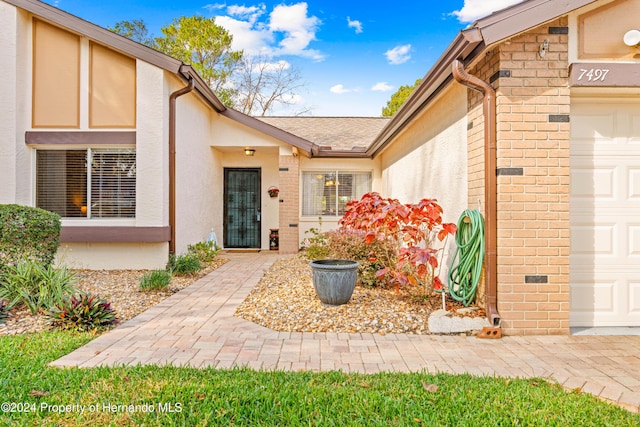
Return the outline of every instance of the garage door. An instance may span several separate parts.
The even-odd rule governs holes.
[[[571,241],[570,264],[571,301],[571,326],[640,326],[640,101],[636,99],[610,101],[600,99],[572,99],[571,114],[571,190],[570,203]]]

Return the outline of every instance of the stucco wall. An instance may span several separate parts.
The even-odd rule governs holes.
[[[56,264],[76,269],[111,270],[126,269],[164,269],[167,261],[168,243],[65,243],[60,246],[56,255]]]
[[[213,168],[215,164],[211,143],[210,129],[212,117],[211,110],[192,92],[177,98],[176,106],[176,253],[180,254],[186,252],[188,245],[205,240],[213,225],[213,218],[222,215],[222,202],[221,191],[216,190],[218,184],[215,179]],[[172,83],[167,94],[185,86],[184,82],[172,78]]]
[[[466,109],[467,98],[465,88],[456,84],[449,87],[431,106],[422,112],[394,141],[381,155],[382,179],[383,196],[396,198],[405,203],[414,203],[424,198],[437,199],[444,211],[443,217],[445,222],[456,222],[461,212],[467,208],[467,161],[466,134],[467,130]]]
[[[17,131],[16,127],[17,113],[17,91],[16,87],[17,59],[16,55],[18,23],[17,8],[0,1],[0,59],[0,74],[2,78],[0,82],[0,124],[0,184],[0,203],[15,203],[16,175],[15,165]]]
[[[136,226],[162,226],[168,224],[168,131],[166,127],[168,120],[168,95],[165,89],[165,74],[162,70],[143,61],[137,61],[137,80],[136,153],[136,165],[137,169],[136,184]]]

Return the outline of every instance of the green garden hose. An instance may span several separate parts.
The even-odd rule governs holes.
[[[448,291],[452,298],[468,306],[473,302],[477,288],[481,275],[485,253],[484,230],[484,220],[479,210],[473,210],[467,209],[461,215],[457,224],[457,231],[455,236],[455,240],[457,248],[450,265],[450,271],[448,277]],[[457,265],[453,267],[457,259]]]

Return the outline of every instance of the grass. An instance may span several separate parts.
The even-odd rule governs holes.
[[[479,378],[467,375],[381,373],[372,375],[361,374],[293,372],[267,372],[244,369],[223,370],[149,366],[79,369],[60,369],[48,367],[48,363],[93,339],[93,334],[58,331],[0,338],[0,401],[34,405],[35,412],[0,414],[0,425],[37,426],[126,426],[130,425],[163,426],[245,425],[256,426],[289,425],[356,426],[483,426],[487,425],[594,426],[640,426],[640,416],[600,401],[587,394],[566,391],[541,379]],[[70,412],[59,413],[62,404],[85,406],[85,413],[69,406]]]
[[[165,270],[155,270],[151,272],[146,274],[141,278],[140,285],[140,290],[145,291],[159,290],[163,290],[167,288],[170,283],[172,278],[171,273]]]

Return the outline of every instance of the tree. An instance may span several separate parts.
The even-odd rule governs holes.
[[[386,106],[382,110],[382,115],[386,117],[390,117],[394,115],[400,108],[413,91],[418,85],[421,81],[421,79],[417,79],[413,86],[404,85],[399,88],[391,97]]]
[[[143,20],[123,21],[118,22],[109,30],[146,45],[193,66],[198,73],[225,105],[233,107],[247,114],[264,116],[278,105],[295,105],[299,91],[304,87],[299,70],[286,61],[275,61],[265,56],[245,56],[244,52],[231,50],[232,35],[224,28],[216,24],[214,18],[204,18],[199,16],[182,17],[173,20],[171,24],[162,28],[163,37],[154,38],[150,36]],[[295,112],[301,114],[307,111]]]
[[[206,18],[199,16],[185,17],[175,18],[170,25],[160,28],[164,36],[155,39],[157,48],[164,53],[192,66],[225,105],[232,105],[235,92],[231,79],[232,74],[239,64],[243,56],[243,52],[231,50],[232,37],[226,29],[216,24],[214,18]]]
[[[147,46],[154,48],[155,46],[155,42],[153,36],[149,35],[149,32],[144,21],[140,19],[141,20],[125,21],[119,21],[112,27],[107,28],[113,32]]]
[[[242,59],[241,65],[234,77],[236,91],[235,108],[246,114],[264,116],[277,105],[291,105],[295,104],[297,92],[303,87],[299,70],[286,61],[282,60],[275,62],[264,56],[247,56]]]

